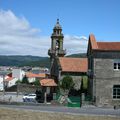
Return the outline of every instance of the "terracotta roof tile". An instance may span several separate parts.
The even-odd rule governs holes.
[[[91,47],[92,50],[96,50],[109,51],[120,51],[120,42],[96,42],[95,36],[92,34],[90,34],[89,39],[89,44],[91,44],[92,49]]]
[[[97,42],[98,46],[98,50],[103,50],[107,51],[111,50],[116,51],[118,50],[119,52],[120,48],[120,42]]]
[[[59,60],[61,67],[63,72],[87,72],[88,68],[88,63],[87,58],[74,58],[60,57]]]
[[[14,79],[13,77],[9,77],[4,80],[6,81],[10,81]]]
[[[42,86],[57,86],[57,85],[53,79],[44,79],[40,80],[41,87]]]
[[[89,40],[91,44],[92,49],[98,49],[98,46],[94,35],[92,34],[90,34],[89,39]]]
[[[44,73],[36,74],[29,72],[27,72],[26,75],[28,78],[38,77],[43,78],[47,77],[46,76],[46,74]]]

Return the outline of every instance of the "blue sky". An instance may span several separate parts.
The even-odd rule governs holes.
[[[47,50],[50,46],[50,36],[52,32],[52,30],[56,22],[57,17],[58,18],[60,19],[60,23],[63,29],[63,32],[65,36],[65,41],[64,45],[68,52],[68,54],[76,53],[81,52],[85,52],[87,45],[87,41],[80,38],[83,38],[88,37],[90,33],[93,33],[98,41],[120,41],[120,0],[0,0],[0,12],[1,18],[3,18],[7,20],[5,21],[0,21],[2,26],[1,31],[2,37],[0,37],[0,42],[2,46],[0,54],[19,54],[24,55],[28,54],[32,55],[47,56]],[[3,37],[3,27],[5,31],[5,35]],[[13,46],[15,46],[15,50],[14,51]],[[21,50],[24,49],[24,51]],[[10,26],[9,28],[7,27]],[[21,41],[22,43],[19,42]]]

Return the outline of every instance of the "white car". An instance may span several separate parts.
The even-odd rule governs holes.
[[[36,100],[36,94],[25,94],[23,97],[23,101],[26,102],[32,102]]]

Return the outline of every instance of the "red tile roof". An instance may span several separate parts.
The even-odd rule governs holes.
[[[119,51],[120,49],[120,42],[97,42],[98,48],[99,50],[103,50],[110,51],[108,50]]]
[[[44,79],[40,80],[41,87],[42,86],[57,86],[57,85],[53,79]]]
[[[74,58],[60,57],[59,59],[60,65],[62,69],[63,72],[87,72],[88,68],[88,62],[87,58]]]
[[[98,49],[98,46],[94,35],[92,34],[90,34],[89,38],[91,45],[92,49]]]
[[[90,34],[89,39],[89,44],[91,44],[92,50],[96,50],[109,51],[120,51],[120,42],[97,42],[94,35],[92,34]]]
[[[46,74],[44,73],[36,74],[29,72],[27,72],[26,75],[28,78],[32,78],[36,77],[45,78],[46,76]]]
[[[9,77],[4,80],[6,81],[10,81],[14,79],[13,77]]]

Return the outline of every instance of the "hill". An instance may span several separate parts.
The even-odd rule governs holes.
[[[86,53],[80,53],[76,54],[72,54],[65,57],[69,57],[82,58],[86,58],[87,57]]]
[[[0,58],[0,66],[33,66],[48,67],[49,69],[50,65],[50,61],[49,57],[46,57],[32,56],[27,55],[29,56],[22,56],[18,55],[10,56],[1,55]],[[76,57],[77,58],[82,57],[82,58],[86,57],[86,54],[84,53],[80,53],[78,54],[74,54],[66,56],[67,57]]]
[[[32,56],[21,56],[17,55],[11,56],[6,56],[2,55],[1,57],[0,55],[0,66],[36,66],[45,67],[49,67],[50,65],[49,66],[50,62],[49,64],[49,58],[48,57],[44,57]]]

